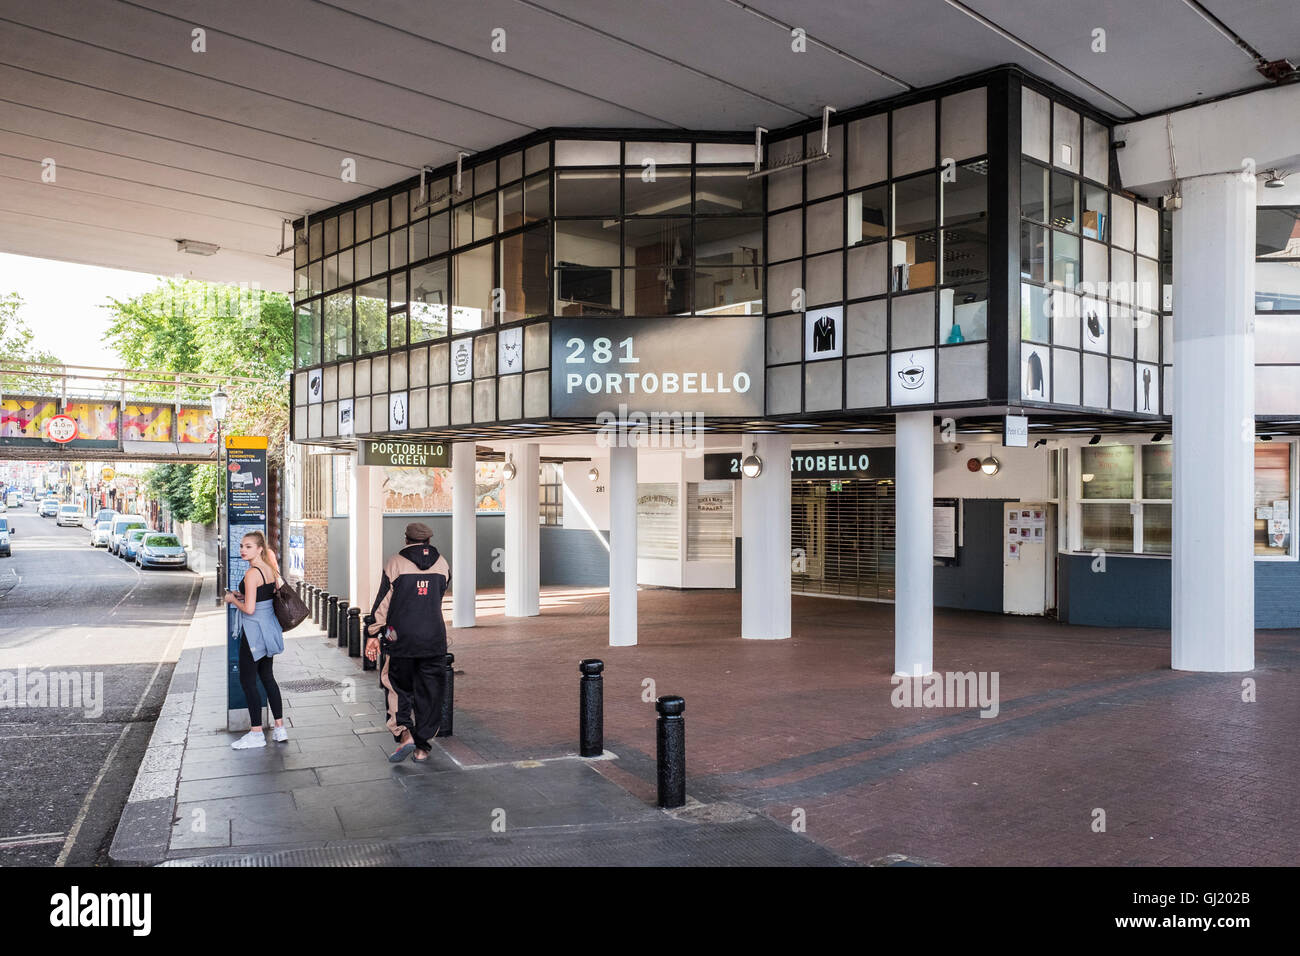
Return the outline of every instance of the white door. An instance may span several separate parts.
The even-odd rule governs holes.
[[[1046,609],[1048,542],[1048,509],[1044,503],[1005,502],[1002,533],[1003,575],[1003,602],[1004,614],[1043,615]]]

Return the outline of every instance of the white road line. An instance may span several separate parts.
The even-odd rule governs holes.
[[[125,725],[109,752],[95,780],[87,794],[61,851],[54,865],[60,868],[65,865],[99,787],[111,766],[124,740],[132,725],[137,718],[159,673],[163,663],[170,655],[171,648],[178,637],[182,638],[187,632],[194,611],[192,611],[182,624],[177,625],[176,632],[169,641],[134,709],[130,719]],[[187,599],[187,610],[194,602],[196,585],[200,583],[197,578],[191,585],[190,595]]]
[[[34,834],[0,838],[0,849],[56,843],[63,839],[65,835],[61,833],[47,833],[43,834]]]

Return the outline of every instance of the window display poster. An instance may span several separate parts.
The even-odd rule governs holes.
[[[933,556],[956,558],[956,507],[946,505],[933,507]]]
[[[1006,557],[1012,560],[1020,560],[1020,543],[1017,541],[1008,541]]]

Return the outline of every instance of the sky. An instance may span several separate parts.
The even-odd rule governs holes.
[[[24,301],[19,313],[35,335],[34,347],[52,352],[65,363],[117,368],[123,363],[101,339],[110,322],[110,312],[99,307],[111,298],[126,299],[151,289],[158,283],[158,277],[134,272],[5,254],[0,254],[0,295],[16,291]]]

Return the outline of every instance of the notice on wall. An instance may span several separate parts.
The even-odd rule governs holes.
[[[1256,520],[1271,520],[1274,516],[1274,510],[1272,506],[1261,506],[1256,508],[1255,515]]]
[[[1011,560],[1020,560],[1020,550],[1021,544],[1017,541],[1008,541],[1007,544],[1006,557]]]
[[[938,557],[956,558],[956,507],[946,505],[933,507],[933,556]]]

